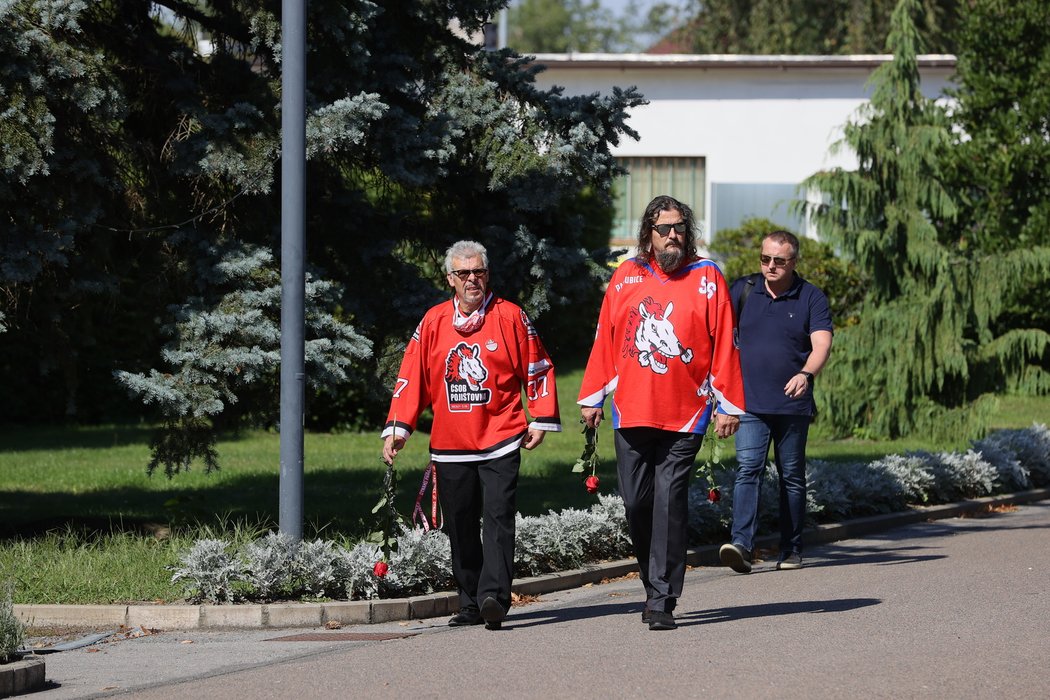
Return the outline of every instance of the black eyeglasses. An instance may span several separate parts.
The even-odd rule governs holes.
[[[488,269],[484,268],[476,268],[478,269],[462,270],[452,270],[451,273],[465,282],[472,274],[477,278],[483,277],[488,274]]]
[[[687,230],[687,223],[683,221],[672,224],[656,224],[651,227],[662,237],[665,237],[669,235],[672,229],[677,233],[685,233]]]
[[[761,264],[768,265],[772,260],[778,267],[782,267],[786,266],[788,262],[795,260],[795,257],[788,258],[774,257],[762,254],[760,257]]]

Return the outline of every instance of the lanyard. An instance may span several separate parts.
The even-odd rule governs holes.
[[[419,521],[425,533],[432,528],[437,529],[443,527],[443,512],[439,520],[438,476],[435,462],[431,462],[425,472],[412,515],[412,521],[414,525],[418,514]],[[433,485],[431,495],[431,517],[429,523],[421,505],[431,477],[433,475]]]

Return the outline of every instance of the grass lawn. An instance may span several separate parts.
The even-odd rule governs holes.
[[[218,447],[221,471],[209,475],[199,466],[170,480],[161,474],[147,477],[150,429],[147,425],[70,428],[6,428],[0,431],[0,538],[44,533],[71,522],[103,530],[135,530],[235,522],[264,528],[276,526],[279,505],[279,436],[273,432],[249,431],[223,439]],[[378,499],[385,467],[379,459],[381,444],[377,433],[307,434],[305,438],[304,514],[306,535],[358,537],[372,524],[371,509]],[[540,448],[524,453],[519,488],[519,510],[528,516],[571,507],[585,508],[595,501],[582,487],[582,476],[569,471],[584,446],[574,400],[583,371],[575,369],[563,373],[559,382],[564,433],[548,434]],[[964,450],[970,444],[963,436],[954,444],[934,445],[917,438],[895,441],[821,440],[817,428],[809,444],[809,457],[837,461],[870,461],[885,455],[919,449]],[[399,511],[410,514],[428,461],[428,435],[416,433],[397,460]],[[994,428],[1019,428],[1050,420],[1050,398],[1004,398]],[[601,491],[615,491],[616,479],[611,429],[599,430]],[[730,461],[733,455],[731,438],[722,451]]]
[[[150,426],[107,426],[70,428],[30,427],[0,429],[0,538],[19,534],[39,534],[71,522],[103,530],[169,527],[215,522],[220,519],[274,527],[278,519],[280,438],[275,432],[249,431],[223,438],[218,447],[221,470],[209,475],[199,466],[170,480],[160,473],[148,477],[144,470],[149,458]],[[305,435],[304,513],[306,534],[358,536],[372,524],[371,509],[379,497],[385,468],[379,457],[382,445],[377,432]],[[581,375],[577,370],[562,381],[562,409],[567,432],[550,435],[536,451],[524,452],[519,491],[519,510],[527,515],[590,505],[595,498],[585,492],[580,476],[569,471],[584,446],[574,400]],[[399,510],[407,515],[411,512],[428,460],[428,434],[416,432],[397,459]],[[604,491],[616,488],[611,433],[603,430],[599,436],[604,469],[600,471]]]

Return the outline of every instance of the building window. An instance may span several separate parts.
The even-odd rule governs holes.
[[[636,242],[638,225],[645,208],[655,196],[667,194],[692,207],[697,223],[705,220],[705,163],[703,157],[630,157],[616,160],[628,173],[616,179],[613,186],[615,213],[610,244],[615,247],[632,245]]]
[[[797,233],[804,232],[808,237],[809,231],[802,216],[792,211],[791,206],[798,198],[797,194],[798,186],[792,183],[719,183],[713,182],[711,186],[711,199],[710,203],[712,236],[707,240],[715,240],[722,230],[739,228],[746,219],[756,218],[769,220],[777,226]]]

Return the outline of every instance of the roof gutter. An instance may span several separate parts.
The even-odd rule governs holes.
[[[873,68],[893,60],[893,54],[841,55],[752,55],[730,54],[636,54],[608,53],[542,53],[529,57],[531,63],[543,65],[549,68],[628,69],[703,68],[783,68]],[[952,54],[924,54],[916,57],[919,68],[954,68],[958,59]]]

